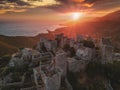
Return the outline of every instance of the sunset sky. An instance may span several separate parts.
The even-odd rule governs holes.
[[[50,22],[52,21],[57,22],[61,22],[67,20],[69,20],[71,18],[71,14],[75,12],[79,12],[83,14],[83,16],[81,17],[88,18],[102,16],[106,14],[120,9],[120,0],[0,0],[0,19],[3,20],[40,20],[44,22]]]

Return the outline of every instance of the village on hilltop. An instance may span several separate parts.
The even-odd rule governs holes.
[[[41,37],[39,42],[38,42],[34,48],[23,48],[14,54],[12,56],[8,66],[8,70],[5,72],[0,73],[4,76],[0,77],[0,88],[4,86],[10,86],[14,85],[20,87],[20,90],[73,90],[73,88],[71,84],[67,78],[68,72],[74,72],[72,73],[80,72],[84,71],[87,64],[92,61],[98,61],[102,63],[103,64],[109,63],[113,63],[115,61],[120,61],[120,53],[118,53],[114,52],[114,48],[110,39],[111,38],[102,38],[98,40],[94,40],[94,39],[88,36],[76,35],[76,38],[69,38],[65,36],[61,33],[62,34],[57,34],[54,39],[44,38],[46,37]],[[107,90],[112,90],[112,88],[109,84],[105,86],[109,87],[108,88]]]

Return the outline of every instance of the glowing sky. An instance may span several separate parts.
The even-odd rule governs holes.
[[[48,22],[54,21],[57,22],[66,20],[70,18],[70,13],[73,12],[82,12],[87,17],[93,17],[102,16],[106,14],[120,9],[120,0],[0,0],[0,19],[3,20],[14,20],[21,19],[41,20],[45,22],[47,21]]]

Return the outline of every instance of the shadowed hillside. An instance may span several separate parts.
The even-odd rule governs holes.
[[[33,47],[33,44],[34,46],[36,42],[37,44],[37,37],[36,39],[33,37],[21,37],[23,36],[19,37],[13,37],[0,35],[0,56],[5,54],[9,54],[14,52],[17,51],[18,48],[27,47]]]
[[[0,55],[2,55],[12,53],[17,51],[17,48],[13,46],[6,43],[0,41]]]

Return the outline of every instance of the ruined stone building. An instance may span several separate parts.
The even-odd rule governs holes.
[[[41,87],[43,89],[44,87],[44,90],[59,90],[61,86],[61,79],[62,71],[59,67],[55,67],[50,65],[46,65],[44,66],[40,66],[36,68],[33,69],[34,73],[34,79],[36,86],[37,88],[38,86],[38,90],[41,90]]]
[[[101,38],[100,43],[100,50],[101,54],[100,52],[101,56],[101,59],[102,63],[111,63],[113,58],[113,47],[111,42],[109,38]]]
[[[76,36],[76,41],[79,42],[83,41],[84,39],[84,37],[82,35],[78,34]]]
[[[77,49],[76,54],[77,58],[79,58],[81,60],[91,60],[93,55],[93,50],[91,48],[83,47],[79,47],[81,48]]]
[[[43,81],[45,85],[45,90],[59,90],[61,86],[61,79],[62,71],[59,67],[51,68],[53,69],[49,68],[43,67],[41,69],[41,76]]]
[[[40,42],[37,43],[37,48],[36,46],[37,50],[45,52],[49,51],[53,51],[55,54],[57,47],[57,40],[51,40],[41,37]]]
[[[87,62],[83,60],[78,60],[74,58],[69,58],[67,59],[68,63],[68,70],[72,72],[80,72],[84,70],[87,64]]]
[[[120,61],[120,53],[114,53],[113,58],[114,61]]]
[[[56,66],[59,66],[63,71],[62,76],[65,77],[66,77],[67,73],[67,66],[68,66],[66,53],[62,50],[60,50],[56,53],[55,62]]]

